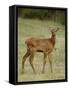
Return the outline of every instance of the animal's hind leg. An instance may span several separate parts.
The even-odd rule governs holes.
[[[30,57],[30,52],[28,50],[24,56],[23,55],[22,62],[22,73],[24,73],[24,65],[26,60],[29,55]]]
[[[43,66],[42,73],[46,72],[45,71],[45,67],[47,55],[48,54],[44,53],[44,57]]]
[[[34,73],[36,73],[33,65],[34,53],[31,53],[30,58],[29,56],[29,61]]]

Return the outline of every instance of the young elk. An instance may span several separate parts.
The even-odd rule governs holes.
[[[33,60],[35,52],[42,52],[44,55],[43,66],[42,73],[46,72],[45,71],[45,67],[47,55],[48,57],[51,69],[51,73],[52,71],[52,65],[51,56],[51,52],[55,49],[55,45],[56,41],[55,43],[56,37],[56,33],[59,29],[58,27],[55,31],[55,29],[50,29],[51,33],[51,37],[47,39],[31,38],[27,39],[25,43],[26,43],[27,47],[27,51],[25,55],[23,56],[22,63],[22,72],[24,72],[24,65],[27,58],[29,57],[29,61],[32,68],[35,74],[35,70],[33,64]]]

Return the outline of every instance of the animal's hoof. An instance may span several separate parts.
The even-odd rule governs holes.
[[[42,71],[42,74],[44,74],[44,71]]]
[[[51,68],[51,73],[53,73],[53,70]]]
[[[34,74],[37,74],[35,73],[37,72],[33,71]]]

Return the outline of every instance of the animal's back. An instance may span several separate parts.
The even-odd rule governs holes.
[[[53,49],[53,46],[50,39],[40,39],[34,38],[30,38],[28,39],[27,39],[25,43],[27,44],[28,48],[32,48],[36,50],[37,51],[44,51],[49,52],[50,50],[50,53]]]

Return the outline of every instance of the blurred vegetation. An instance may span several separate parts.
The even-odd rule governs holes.
[[[48,20],[43,20],[43,21],[38,19],[34,20],[36,19],[28,19],[18,18],[18,82],[36,81],[43,80],[41,81],[46,80],[58,80],[65,79],[65,26],[59,23],[55,22],[54,23],[51,19],[50,21]],[[45,68],[45,74],[43,74],[41,73],[43,66],[43,53],[35,53],[34,61],[33,62],[36,72],[36,74],[34,74],[32,69],[29,63],[29,59],[28,57],[25,63],[25,73],[23,74],[21,74],[22,68],[22,59],[25,54],[27,50],[27,45],[26,47],[25,41],[29,38],[33,37],[38,38],[50,38],[51,34],[49,29],[49,25],[51,27],[57,28],[55,27],[58,27],[63,30],[59,30],[56,34],[56,43],[55,48],[58,48],[55,50],[53,50],[52,56],[51,61],[52,59],[53,69],[53,73],[51,73],[50,69],[50,65],[47,57],[47,62]]]
[[[27,8],[18,8],[18,17],[25,18],[34,19],[47,20],[51,20],[55,22],[60,23],[63,25],[65,24],[65,11],[61,10],[45,9],[37,9],[31,8],[33,9]]]

